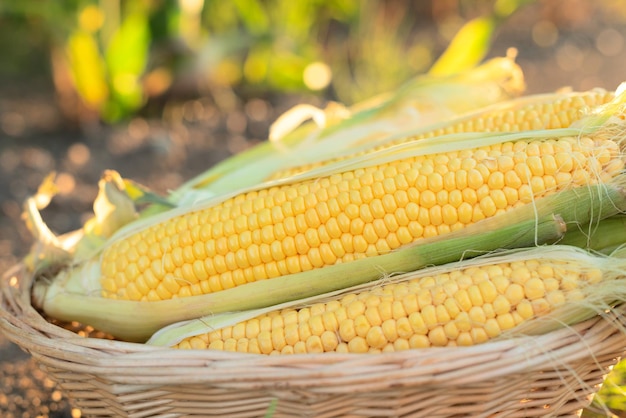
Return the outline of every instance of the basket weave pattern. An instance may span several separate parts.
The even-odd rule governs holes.
[[[619,328],[618,315],[612,313],[538,337],[527,337],[464,348],[436,348],[375,355],[324,354],[316,355],[265,356],[211,351],[172,350],[98,338],[85,338],[45,320],[30,304],[30,279],[19,266],[0,279],[0,330],[11,340],[30,353],[86,417],[209,417],[213,416],[242,417],[519,417],[574,416],[587,405],[611,367],[619,360],[626,347],[626,336]]]

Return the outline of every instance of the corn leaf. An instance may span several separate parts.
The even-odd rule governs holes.
[[[105,66],[100,54],[99,48],[96,40],[93,34],[87,32],[79,29],[73,32],[68,39],[66,48],[69,59],[75,86],[80,95],[88,106],[99,111],[109,96],[109,91],[106,79]]]
[[[473,67],[483,60],[491,46],[491,40],[495,29],[496,23],[495,19],[490,16],[488,17],[479,17],[469,21],[460,29],[444,52],[433,65],[429,71],[430,74],[439,76],[453,74],[466,70]]]

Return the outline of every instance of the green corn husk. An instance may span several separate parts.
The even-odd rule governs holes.
[[[607,255],[623,248],[626,244],[626,216],[622,213],[602,220],[588,224],[580,225],[571,225],[566,234],[558,240],[557,244],[574,246],[587,249]]]

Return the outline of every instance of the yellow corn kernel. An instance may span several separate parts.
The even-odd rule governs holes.
[[[364,353],[368,352],[369,348],[370,348],[366,341],[363,337],[355,337],[355,338],[349,341],[348,344],[348,351],[354,353]]]
[[[430,343],[434,346],[438,346],[442,347],[447,345],[449,341],[443,326],[436,326],[429,332],[428,336]]]
[[[460,333],[456,340],[457,345],[460,346],[469,346],[474,345],[474,343],[471,335],[470,332],[465,331]]]
[[[306,351],[309,353],[319,353],[324,352],[324,347],[320,336],[314,335],[313,335],[308,338],[307,339],[305,343],[306,347]]]
[[[487,320],[485,324],[484,329],[489,338],[494,338],[500,335],[502,330],[501,329],[498,322],[496,318],[491,318]]]
[[[431,346],[431,343],[429,339],[426,335],[420,335],[416,334],[412,336],[411,336],[409,340],[409,344],[410,348],[427,348]]]
[[[367,343],[370,348],[383,348],[388,342],[381,327],[379,326],[372,326],[368,331],[365,338]]]
[[[544,281],[539,278],[535,277],[536,278],[531,278],[527,280],[524,284],[524,290],[526,297],[531,300],[543,298],[545,295],[546,290],[545,286]]]

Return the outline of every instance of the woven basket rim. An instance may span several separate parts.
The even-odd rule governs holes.
[[[379,390],[406,385],[427,384],[432,386],[465,385],[517,373],[540,372],[581,360],[594,362],[599,356],[614,355],[617,361],[626,348],[626,337],[619,312],[610,312],[570,327],[566,327],[540,336],[525,336],[468,347],[455,347],[416,349],[375,355],[332,353],[270,356],[207,350],[181,350],[120,341],[78,336],[73,332],[51,323],[32,307],[30,300],[30,280],[23,265],[16,265],[0,279],[0,329],[10,340],[30,353],[39,361],[47,366],[71,372],[100,376],[118,384],[155,386],[177,384],[217,384],[227,387],[276,387],[282,383],[292,388],[302,388],[323,392],[354,391],[354,384],[363,390]]]

